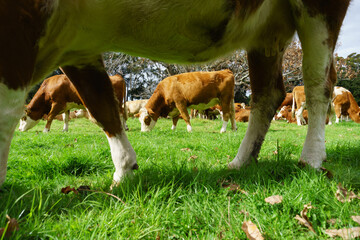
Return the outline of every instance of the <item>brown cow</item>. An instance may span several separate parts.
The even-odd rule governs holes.
[[[68,131],[68,126],[70,109],[75,108],[84,108],[75,88],[68,78],[65,74],[53,76],[44,80],[40,87],[26,108],[24,115],[20,120],[19,131],[26,131],[34,127],[45,115],[47,122],[43,132],[49,132],[53,120],[60,114],[65,113],[62,119],[64,123],[63,131]],[[125,90],[125,81],[120,75],[116,75],[110,77],[115,94],[119,102],[119,110],[122,121],[125,125],[127,119],[126,111],[124,111],[123,102],[126,103]]]
[[[293,93],[286,93],[286,97],[285,98],[281,104],[278,109],[279,111],[282,107],[287,106],[292,106],[293,102]]]
[[[238,110],[235,114],[235,120],[239,122],[248,122],[249,120],[251,110],[248,108],[244,108],[246,109],[238,109]]]
[[[360,109],[358,105],[350,91],[342,87],[335,87],[334,90],[333,106],[334,106],[336,118],[336,123],[339,123],[341,116],[348,116],[355,122],[360,123]]]
[[[192,131],[189,114],[187,108],[204,110],[217,104],[222,107],[223,115],[223,125],[220,131],[221,133],[226,131],[228,121],[231,119],[232,129],[236,131],[234,104],[234,87],[235,85],[233,72],[227,70],[208,72],[193,72],[180,74],[168,77],[160,82],[144,108],[140,110],[140,115],[139,120],[141,124],[141,131],[150,131],[155,125],[157,120],[160,116],[165,117],[170,116],[173,121],[172,129],[175,130],[180,113],[186,123],[188,132]]]
[[[299,125],[306,125],[306,122],[303,116],[303,112],[306,106],[306,97],[304,89],[304,86],[295,86],[292,93],[293,97],[292,108],[292,118],[296,118],[298,126]]]
[[[147,103],[148,99],[145,99],[141,100],[127,101],[126,104],[127,112],[129,117],[135,117],[136,114],[138,114],[141,108],[145,107],[146,103]]]
[[[0,0],[0,101],[1,105],[0,126],[0,184],[4,183],[10,143],[18,121],[21,116],[29,88],[43,79],[60,65],[76,88],[84,104],[108,138],[112,158],[115,166],[114,181],[118,182],[128,173],[137,168],[136,155],[121,125],[117,104],[109,78],[104,68],[101,53],[107,51],[123,52],[168,62],[189,63],[209,61],[241,48],[247,51],[252,93],[252,109],[247,131],[236,156],[229,164],[229,168],[239,168],[250,163],[252,159],[256,159],[275,112],[285,96],[282,74],[282,57],[287,46],[296,32],[302,44],[304,73],[304,83],[307,88],[307,107],[309,111],[310,122],[300,161],[308,164],[315,168],[319,168],[326,157],[325,148],[325,129],[324,120],[336,75],[333,55],[341,25],[351,0],[332,0],[322,1],[300,0],[254,0],[250,1],[232,0],[203,1],[197,0],[190,1],[172,0],[154,2],[138,0],[127,1],[123,0],[82,1],[78,0]]]

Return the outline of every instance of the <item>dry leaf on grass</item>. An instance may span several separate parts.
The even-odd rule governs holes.
[[[188,161],[190,161],[194,160],[198,158],[198,156],[194,155],[193,155],[189,157]]]
[[[251,240],[262,240],[264,239],[256,225],[250,221],[245,221],[242,226],[242,230],[246,233],[247,238]]]
[[[7,220],[8,218],[7,227],[3,228],[0,228],[0,239],[4,234],[5,231],[5,237],[8,238],[9,238],[14,231],[19,229],[19,226],[17,220],[14,218],[10,218],[7,214],[6,216]]]
[[[338,220],[333,218],[334,219],[331,219],[327,220],[327,223],[331,225],[335,225]]]
[[[337,199],[341,202],[349,202],[356,198],[360,199],[360,197],[358,196],[352,191],[349,192],[347,189],[341,186],[341,183],[339,183],[337,187],[337,190],[335,195]]]
[[[355,238],[360,237],[360,227],[355,227],[351,228],[335,229],[329,229],[325,230],[325,233],[331,237],[340,237],[344,239],[351,239]]]
[[[236,193],[237,192],[244,193],[242,194],[248,195],[248,192],[244,191],[246,190],[241,189],[239,185],[238,184],[226,181],[222,183],[222,187],[224,188],[228,188],[228,191]]]
[[[360,216],[351,216],[351,217],[353,220],[354,221],[358,223],[359,225],[360,223]]]
[[[301,211],[300,216],[298,215],[296,215],[295,219],[298,220],[299,224],[300,224],[307,227],[309,230],[315,233],[316,233],[312,226],[312,225],[308,218],[306,214],[307,214],[308,210],[314,208],[311,204],[311,203],[304,205],[304,209]]]
[[[283,199],[283,197],[279,195],[275,195],[265,198],[265,202],[266,202],[272,205],[281,203]]]
[[[187,148],[182,148],[181,151],[191,151],[191,149]]]

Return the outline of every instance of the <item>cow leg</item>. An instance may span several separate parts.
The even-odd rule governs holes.
[[[305,107],[305,103],[303,102],[300,107],[296,112],[297,125],[301,126],[302,125],[306,125],[306,122],[303,116],[303,112]]]
[[[182,117],[186,123],[187,125],[187,131],[190,132],[192,131],[192,128],[190,122],[190,117],[188,112],[187,107],[185,103],[180,103],[182,104],[175,104],[177,109],[178,109]]]
[[[326,159],[325,142],[325,122],[329,104],[332,96],[334,83],[336,82],[336,72],[334,67],[333,54],[337,38],[349,1],[336,1],[336,6],[331,6],[338,11],[332,11],[328,16],[324,10],[323,5],[314,4],[310,1],[303,1],[304,6],[297,6],[302,13],[297,15],[296,26],[299,37],[302,44],[303,54],[303,74],[306,97],[306,103],[308,111],[308,127],[307,134],[301,155],[300,162],[307,164],[315,168],[321,168],[322,162]],[[311,13],[306,10],[312,8]],[[312,6],[305,6],[308,4]]]
[[[236,131],[235,112],[234,101],[226,96],[223,96],[222,100],[221,101],[221,105],[223,113],[223,123],[220,133],[222,133],[226,132],[226,128],[229,120],[230,119],[233,131]]]
[[[229,168],[239,168],[250,163],[252,158],[256,159],[260,150],[263,141],[270,125],[270,123],[277,109],[285,97],[286,96],[282,78],[282,57],[283,53],[278,53],[274,56],[266,57],[264,52],[254,50],[248,52],[248,60],[252,94],[251,107],[252,107],[250,115],[248,127],[244,138],[240,146],[237,154],[233,161],[229,163]]]
[[[68,131],[69,120],[70,110],[68,110],[64,112],[63,115],[64,126],[63,127],[63,131],[66,132]]]
[[[113,177],[114,183],[119,183],[123,178],[129,174],[131,175],[133,170],[138,168],[136,160],[136,155],[128,139],[120,121],[119,108],[117,101],[115,97],[111,82],[104,69],[101,57],[98,57],[93,63],[81,66],[82,67],[70,66],[64,67],[63,69],[76,88],[84,105],[94,119],[96,124],[102,128],[106,135],[110,146],[112,159],[115,167],[115,172]]]
[[[171,128],[173,130],[177,129],[176,128],[177,123],[179,119],[180,115],[173,117],[172,120],[173,124]]]
[[[17,124],[24,110],[24,105],[27,94],[27,91],[23,89],[21,90],[17,90],[9,89],[7,86],[0,82],[0,105],[1,109],[0,114],[0,187],[5,180],[7,168],[7,163],[9,150],[11,141]]]
[[[43,131],[45,133],[50,131],[50,129],[52,122],[54,119],[65,107],[63,104],[55,103],[53,103],[50,111],[48,115],[48,117],[47,122]]]
[[[336,118],[336,119],[335,123],[339,123],[340,119],[341,121],[343,120],[343,116],[341,114],[341,109],[340,105],[335,105],[334,107]]]

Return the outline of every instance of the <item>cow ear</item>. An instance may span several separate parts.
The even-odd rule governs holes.
[[[146,116],[144,119],[144,121],[146,125],[150,125],[151,121],[151,117],[150,116]]]

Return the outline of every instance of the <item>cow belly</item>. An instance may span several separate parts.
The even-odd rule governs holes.
[[[196,105],[190,105],[189,108],[199,110],[205,110],[216,105],[216,104],[220,104],[220,100],[217,98],[215,98],[211,100],[207,103],[200,103]]]

